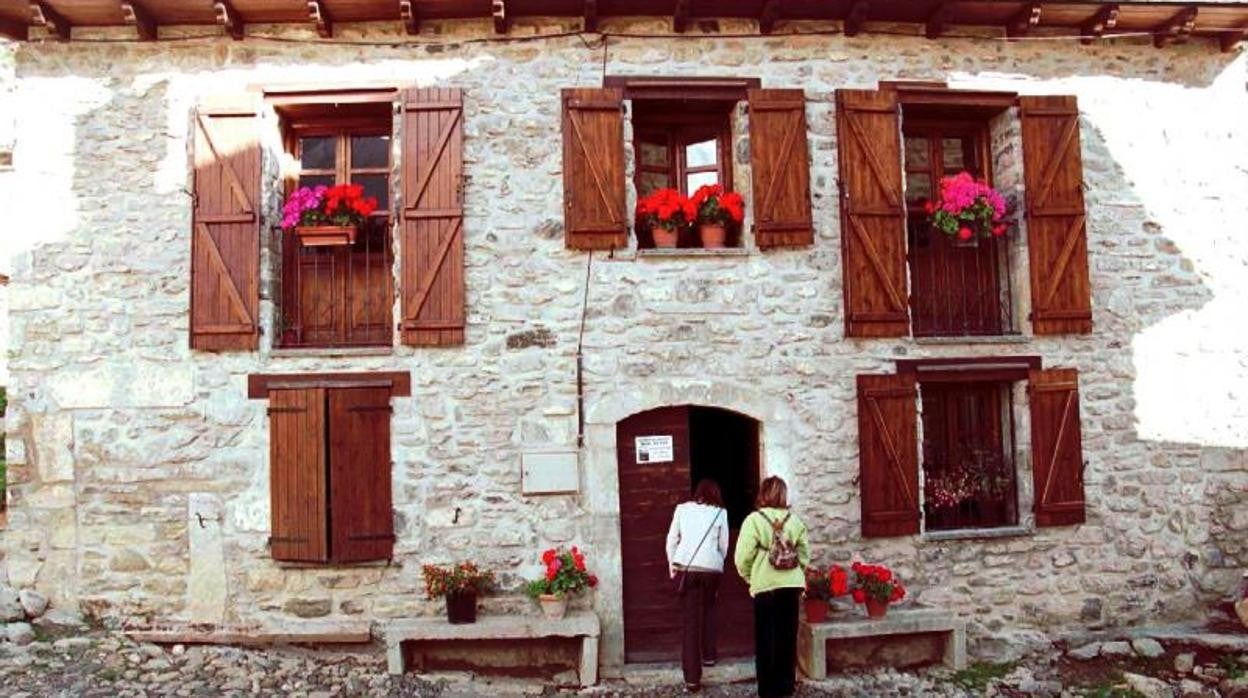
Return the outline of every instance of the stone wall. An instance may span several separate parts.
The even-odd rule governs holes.
[[[343,27],[338,43],[320,42],[305,28],[249,28],[272,39],[91,44],[92,29],[70,44],[24,44],[16,49],[16,177],[4,185],[13,200],[41,202],[25,220],[12,258],[9,446],[11,514],[3,536],[9,582],[44,589],[55,603],[119,622],[291,623],[306,617],[378,619],[439,611],[421,596],[419,563],[472,557],[499,570],[506,588],[535,572],[536,552],[552,543],[586,546],[604,582],[592,602],[607,622],[603,660],[611,668],[622,660],[615,422],[646,408],[687,403],[733,408],[763,423],[764,470],[787,477],[822,562],[858,555],[895,564],[919,600],[953,608],[970,619],[973,651],[987,657],[1008,643],[1083,627],[1194,619],[1236,579],[1248,553],[1248,347],[1240,340],[1248,264],[1245,59],[1199,42],[1162,51],[1132,40],[1100,44],[866,36],[731,37],[755,27],[726,21],[686,38],[559,38],[495,43],[485,22],[430,24],[410,46],[388,26]],[[204,354],[188,350],[189,110],[199,96],[282,82],[377,80],[464,87],[468,320],[466,347],[434,350],[398,346],[384,356],[284,355],[265,346],[257,354]],[[1007,345],[844,338],[833,91],[886,79],[943,79],[958,87],[1079,95],[1096,332],[1082,337],[1032,337]],[[754,76],[769,86],[806,89],[816,243],[811,248],[760,253],[747,235],[748,255],[680,259],[576,253],[563,249],[559,89],[599,85],[607,74]],[[1088,523],[998,540],[860,539],[854,375],[892,371],[895,358],[1039,353],[1047,366],[1076,366],[1082,381]],[[393,565],[325,568],[281,567],[268,557],[267,422],[262,403],[245,397],[249,372],[410,370],[413,397],[394,400],[393,481],[398,537]],[[581,494],[527,497],[520,492],[521,452],[577,444],[575,358],[587,266],[591,280],[585,326],[586,434]],[[667,23],[656,21],[607,22],[607,31],[665,34]],[[572,24],[520,23],[513,37],[558,33]],[[519,594],[487,598],[486,612],[528,608]],[[748,152],[741,109],[735,117],[738,173]],[[261,308],[272,328],[272,297]]]

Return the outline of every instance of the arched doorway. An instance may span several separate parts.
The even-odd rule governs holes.
[[[741,522],[751,510],[759,480],[760,444],[759,423],[750,417],[719,408],[686,405],[654,409],[628,417],[617,424],[617,439],[623,592],[624,649],[626,662],[674,661],[680,658],[681,604],[669,581],[664,546],[673,508],[689,496],[695,483],[705,476],[716,480],[723,492],[732,530],[730,551],[719,597],[719,648],[721,657],[746,656],[753,654],[752,605],[747,588],[730,564]]]

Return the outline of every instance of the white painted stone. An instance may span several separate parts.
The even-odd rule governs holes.
[[[118,360],[105,365],[61,370],[49,376],[47,388],[57,404],[66,409],[83,408],[138,408],[175,407],[189,404],[194,398],[193,383],[194,367],[189,364],[161,364]]]
[[[33,437],[37,470],[41,484],[72,482],[74,478],[73,431],[73,418],[71,413],[52,413],[50,414],[33,414],[30,419]]]
[[[189,496],[187,525],[190,554],[186,588],[188,617],[191,622],[219,624],[224,620],[228,590],[223,538],[221,528],[222,518],[220,500],[216,495],[193,493]]]

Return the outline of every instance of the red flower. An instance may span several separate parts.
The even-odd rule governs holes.
[[[992,229],[992,234],[998,237],[1004,235],[1007,230],[1007,225],[1002,223],[995,225]]]
[[[963,241],[968,240],[973,236],[973,231],[969,227],[963,226],[958,229],[958,238]]]
[[[590,587],[596,587],[598,583],[598,578],[594,575],[590,574],[588,577],[588,583]]]
[[[865,590],[861,589],[854,589],[852,593],[852,597],[855,603],[865,603],[866,599],[866,594]]]
[[[892,575],[891,571],[884,567],[876,568],[876,577],[879,581],[887,583],[892,580]]]
[[[899,585],[893,587],[890,596],[890,602],[895,602],[899,601],[904,598],[905,594],[904,589]]]
[[[923,206],[925,213],[930,214],[934,213],[936,209],[935,203],[931,199],[926,199]]]
[[[845,570],[838,566],[833,566],[829,572],[831,592],[832,596],[843,596],[849,591],[848,576]]]
[[[550,565],[555,558],[556,557],[556,553],[555,549],[547,549],[542,555],[542,560],[544,564]]]

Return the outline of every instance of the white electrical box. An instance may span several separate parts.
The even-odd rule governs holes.
[[[579,493],[579,465],[578,452],[574,450],[527,452],[522,454],[522,494],[540,494]]]

